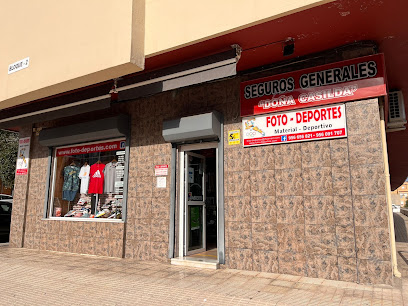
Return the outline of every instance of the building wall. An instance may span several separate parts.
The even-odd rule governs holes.
[[[249,4],[243,0],[208,0],[199,4],[186,0],[173,1],[159,0],[91,0],[85,2],[80,0],[60,1],[42,0],[38,1],[18,0],[18,1],[2,1],[0,15],[0,27],[9,29],[2,33],[4,41],[8,42],[7,47],[0,50],[0,92],[0,110],[64,92],[120,77],[143,70],[145,57],[150,57],[188,46],[271,20],[279,18],[334,1],[335,0],[297,0],[285,1],[257,0]],[[30,56],[30,67],[9,75],[5,73],[8,66]]]
[[[394,201],[393,204],[404,206],[406,205],[406,202],[408,198],[408,182],[404,182],[402,185],[395,190],[391,192],[392,194],[398,196],[394,199],[396,200],[394,204]]]
[[[0,110],[56,94],[144,70],[145,0],[123,0],[119,1],[103,0],[79,1],[81,0],[62,1],[40,0],[35,2],[23,0],[10,2],[2,2],[0,16],[0,27],[9,29],[3,32],[3,39],[8,42],[8,47],[0,50],[0,68],[2,72],[0,76]],[[10,74],[6,73],[10,65],[27,57],[31,58],[29,65],[26,69]]]
[[[20,176],[15,176],[12,214],[10,228],[10,237],[9,241],[11,247],[23,247],[23,240],[25,221],[26,201],[28,186],[28,175],[18,175]],[[28,137],[31,136],[31,126],[26,126],[20,130],[19,134],[20,138]]]
[[[225,220],[226,268],[271,272],[365,283],[391,283],[392,275],[388,224],[378,105],[377,99],[346,103],[348,138],[246,148],[241,145],[229,146],[225,137]],[[24,240],[24,247],[149,260],[166,261],[168,256],[170,190],[170,176],[167,177],[167,189],[157,189],[154,174],[154,164],[170,164],[171,145],[164,142],[161,133],[163,120],[171,119],[216,110],[224,114],[225,124],[224,131],[242,128],[239,113],[239,77],[168,92],[114,107],[110,114],[121,111],[131,114],[131,141],[128,192],[127,223],[109,223],[42,220],[43,211],[48,149],[38,146],[38,137],[32,135],[31,162]],[[11,246],[21,247],[24,219],[24,203],[27,177],[21,176],[16,179],[16,204],[13,214]],[[54,126],[98,118],[97,113],[63,119],[42,126]]]
[[[346,103],[348,137],[344,139],[328,140],[247,148],[226,145],[225,161],[226,227],[226,264],[229,268],[290,274],[364,283],[391,283],[392,274],[387,211],[378,104],[376,99]],[[226,124],[225,131],[240,128],[241,122]]]
[[[24,239],[24,247],[28,248],[44,250],[79,253],[117,257],[122,257],[123,251],[123,241],[124,223],[117,223],[93,222],[49,220],[43,219],[44,207],[44,203],[46,192],[46,173],[48,162],[48,148],[40,146],[38,142],[38,137],[33,134],[31,141],[31,153],[29,183],[27,203]]]
[[[154,165],[166,164],[170,165],[171,153],[171,145],[164,142],[161,135],[162,121],[166,113],[172,113],[171,103],[166,99],[167,95],[159,95],[146,99],[142,99],[131,103],[129,111],[132,115],[130,161],[128,191],[128,218],[126,228],[126,243],[125,254],[126,258],[134,258],[140,260],[153,260],[166,261],[168,254],[169,229],[170,177],[167,177],[167,188],[156,188],[156,179],[154,175]]]
[[[146,30],[145,53],[147,58],[155,55],[160,54],[189,45],[216,37],[258,24],[292,14],[321,5],[334,1],[332,0],[294,0],[290,1],[264,0],[258,0],[249,2],[244,0],[208,0],[204,3],[197,4],[188,0],[180,0],[176,2],[164,0],[146,0]]]

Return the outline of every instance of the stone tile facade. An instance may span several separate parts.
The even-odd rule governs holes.
[[[388,218],[385,194],[385,185],[378,104],[376,99],[346,103],[348,137],[344,139],[327,140],[246,148],[225,145],[225,154],[226,236],[226,265],[230,268],[297,275],[366,283],[390,283],[392,279],[391,258],[389,240]],[[241,124],[237,121],[226,125],[225,130],[239,129]],[[230,107],[240,107],[238,102]]]
[[[167,188],[156,188],[154,165],[171,163],[171,146],[161,137],[162,121],[216,110],[224,115],[225,152],[224,165],[226,267],[245,270],[280,273],[366,283],[391,283],[392,276],[381,142],[378,103],[376,99],[346,103],[348,138],[246,148],[241,145],[228,146],[226,134],[230,130],[242,128],[239,113],[239,78],[222,81],[185,88],[115,106],[110,113],[125,112],[131,116],[131,139],[128,193],[127,222],[121,223],[82,222],[43,220],[48,149],[39,146],[38,137],[32,134],[31,161],[30,175],[17,177],[16,181],[11,240],[12,246],[148,260],[168,261],[169,242],[170,174],[167,178]],[[66,118],[42,126],[55,126],[72,123],[73,118]],[[87,116],[76,116],[75,122],[108,114],[102,112]],[[22,137],[31,135],[31,127],[20,132]]]

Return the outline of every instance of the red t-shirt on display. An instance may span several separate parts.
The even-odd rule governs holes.
[[[103,194],[104,175],[103,171],[105,167],[105,165],[101,163],[95,163],[97,164],[93,164],[90,168],[90,180],[88,190],[88,194]]]

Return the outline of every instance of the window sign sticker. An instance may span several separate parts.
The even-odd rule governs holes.
[[[189,167],[188,170],[188,183],[194,183],[194,169],[193,167]]]
[[[97,143],[78,145],[58,148],[56,151],[56,157],[65,156],[75,155],[88,154],[99,152],[103,152],[114,151],[118,149],[119,149],[121,141],[108,141],[110,142]],[[125,154],[125,151],[123,151],[123,154]]]

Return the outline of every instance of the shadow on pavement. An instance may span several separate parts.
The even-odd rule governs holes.
[[[397,252],[407,265],[408,265],[408,260],[407,255],[408,257],[408,252],[402,251],[397,251]]]
[[[393,213],[394,218],[395,236],[396,242],[408,242],[408,237],[407,230],[406,226],[405,221],[399,214]]]

